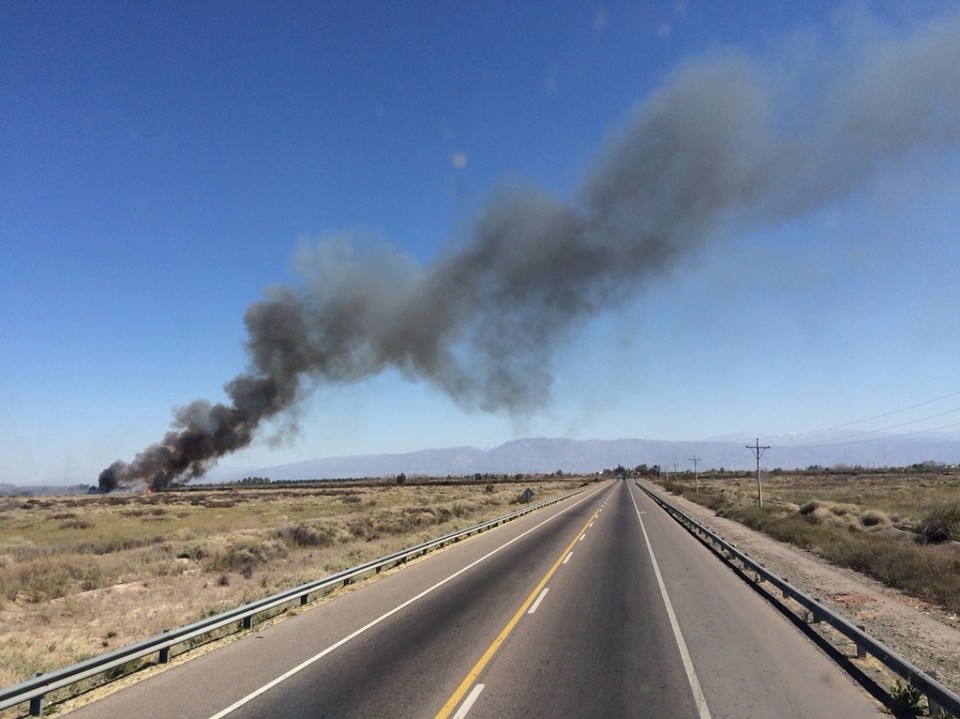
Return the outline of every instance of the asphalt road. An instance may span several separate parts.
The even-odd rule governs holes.
[[[220,719],[358,717],[871,717],[881,715],[874,703],[826,656],[760,596],[676,524],[630,482],[616,480],[433,555],[306,612],[164,672],[70,714],[72,719],[99,717]]]

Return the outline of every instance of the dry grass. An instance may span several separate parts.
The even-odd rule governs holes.
[[[296,585],[512,511],[523,488],[533,486],[538,501],[568,493],[581,484],[582,479],[568,477],[500,483],[473,482],[460,484],[259,488],[241,488],[160,493],[0,499],[0,686],[9,686],[30,677],[34,672],[54,669]]]
[[[894,472],[874,473],[816,473],[776,474],[764,478],[764,509],[758,509],[755,477],[709,476],[701,480],[700,494],[694,494],[692,482],[669,482],[667,489],[712,508],[718,513],[817,554],[834,564],[856,570],[885,584],[955,612],[960,609],[960,497],[960,471],[914,473]]]

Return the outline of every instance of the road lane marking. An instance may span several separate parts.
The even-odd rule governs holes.
[[[578,541],[583,541],[585,537],[585,533],[580,536]]]
[[[562,563],[564,558],[572,549],[578,541],[576,533],[574,538],[561,554],[520,607],[504,628],[470,671],[455,691],[436,715],[434,719],[447,719],[479,676],[520,620],[537,595],[541,592]],[[582,536],[588,523],[595,518],[596,512],[587,521],[578,534]]]
[[[464,719],[483,690],[485,686],[484,684],[477,684],[465,700],[456,714],[454,715],[453,719]]]
[[[541,593],[530,608],[527,613],[530,614],[534,614],[537,609],[549,590],[549,588],[544,588]]]
[[[647,532],[640,511],[633,494],[628,487],[628,492],[634,505],[638,519],[668,616],[693,696],[698,708],[698,719],[712,719],[688,649],[683,636],[663,579]]]
[[[210,717],[210,719],[222,719],[259,696],[283,682],[390,617],[431,593],[516,542],[593,496],[591,493],[498,547],[411,598],[407,600],[311,657]]]
[[[573,554],[573,552],[569,552],[566,557],[563,561],[563,564],[567,564],[570,560]]]

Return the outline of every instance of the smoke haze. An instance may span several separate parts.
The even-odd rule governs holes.
[[[358,250],[345,236],[302,251],[299,258],[303,286],[272,288],[245,312],[249,369],[226,384],[227,405],[198,400],[176,411],[172,430],[129,462],[117,461],[99,475],[103,490],[145,481],[155,487],[200,476],[221,456],[250,445],[260,423],[291,409],[316,382],[354,382],[394,366],[412,378],[428,380],[464,406],[490,411],[528,412],[544,405],[550,397],[549,351],[563,335],[594,314],[617,306],[652,274],[703,245],[722,228],[747,229],[784,220],[852,194],[883,169],[906,157],[958,143],[960,128],[960,17],[955,12],[896,36],[861,16],[841,28],[842,41],[764,61],[728,49],[679,66],[607,141],[573,201],[564,203],[534,188],[512,187],[495,194],[476,218],[468,237],[425,267],[387,246]]]

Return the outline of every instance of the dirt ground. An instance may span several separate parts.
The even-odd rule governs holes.
[[[867,633],[954,691],[960,693],[960,618],[915,598],[900,593],[853,571],[836,567],[801,549],[772,539],[731,520],[716,516],[712,510],[669,493],[646,482],[646,486],[757,561],[773,573],[782,577],[854,624],[863,626]]]

